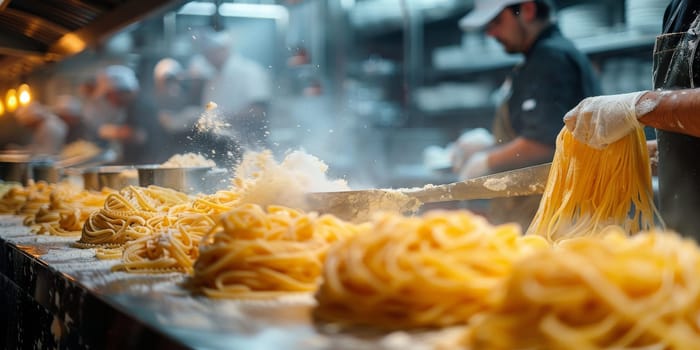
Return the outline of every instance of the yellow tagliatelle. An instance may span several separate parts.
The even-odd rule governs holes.
[[[315,314],[322,319],[344,323],[372,325],[385,328],[400,328],[442,326],[467,323],[470,317],[494,306],[493,294],[509,274],[516,259],[530,251],[548,247],[546,240],[536,236],[522,237],[519,225],[513,224],[492,226],[483,218],[466,211],[432,211],[421,217],[408,217],[387,213],[377,216],[371,223],[370,231],[341,241],[332,247],[326,259],[322,283],[316,295],[318,303]]]
[[[61,236],[80,236],[83,225],[91,213],[103,207],[106,198],[112,191],[106,188],[100,192],[90,191],[78,188],[74,186],[66,186],[59,183],[56,190],[51,193],[48,205],[42,206],[34,216],[32,225],[33,230],[39,234],[47,234]]]
[[[103,208],[90,214],[83,227],[81,237],[74,245],[81,248],[102,247],[112,248],[121,246],[127,242],[151,235],[154,230],[153,226],[163,222],[162,216],[167,214],[170,209],[188,201],[189,197],[184,193],[157,186],[150,186],[146,188],[134,186],[129,186],[119,192],[108,195]]]
[[[567,128],[563,128],[557,139],[557,146],[549,176],[538,210],[528,230],[528,234],[542,235],[553,241],[573,237],[593,234],[599,232],[608,225],[621,225],[629,234],[652,228],[656,211],[653,200],[650,163],[643,130],[639,126],[635,131],[616,142],[603,149],[594,149],[576,140]]]
[[[516,265],[503,293],[499,307],[474,319],[469,340],[470,349],[551,349],[696,349],[700,343],[700,328],[697,322],[700,312],[700,251],[695,243],[668,232],[645,232],[628,238],[622,230],[604,237],[581,237],[565,241],[554,249],[539,251]]]
[[[28,226],[34,224],[34,216],[42,206],[48,206],[50,195],[57,185],[49,184],[43,181],[34,183],[30,183],[23,189],[13,189],[8,192],[5,197],[7,200],[2,207],[5,212],[11,211],[11,213],[16,214],[23,217],[23,223]]]
[[[215,224],[214,218],[218,215],[235,207],[239,202],[237,193],[230,190],[223,190],[211,195],[201,196],[188,203],[171,207],[167,215],[160,215],[147,220],[147,225],[153,229],[153,234],[125,243],[123,252],[121,256],[122,262],[111,269],[131,272],[167,272],[178,271],[192,274],[194,263],[199,255],[199,244],[203,236],[211,230]]]
[[[26,187],[17,184],[7,189],[0,200],[0,214],[16,214],[17,209],[18,209],[26,202],[27,196],[30,190]]]
[[[331,216],[318,217],[314,214],[305,214],[296,210],[279,206],[268,206],[266,210],[256,204],[245,204],[221,215],[214,229],[204,240],[200,248],[200,255],[195,264],[191,285],[208,296],[218,298],[252,298],[271,297],[286,294],[290,292],[307,292],[316,290],[321,273],[324,257],[330,243],[356,233],[359,228]]]
[[[202,237],[214,227],[214,222],[209,215],[195,214],[183,214],[171,228],[164,229],[152,235],[147,236],[126,243],[121,256],[123,262],[114,266],[112,270],[121,270],[129,272],[164,272],[175,271],[191,273],[194,262],[199,256],[198,246]]]

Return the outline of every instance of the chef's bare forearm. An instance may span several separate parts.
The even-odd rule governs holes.
[[[519,168],[532,165],[551,161],[555,150],[553,146],[548,145],[522,137],[518,137],[513,140],[490,150],[488,158],[488,165],[492,172],[497,172]]]
[[[658,129],[669,131],[700,137],[700,89],[686,89],[682,90],[663,90],[649,91],[640,97],[636,105],[636,111],[638,119],[641,123]]]

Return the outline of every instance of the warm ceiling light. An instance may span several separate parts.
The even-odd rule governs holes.
[[[0,103],[0,116],[4,114],[5,110],[4,105],[1,100]]]
[[[17,93],[15,89],[11,89],[7,91],[5,101],[6,99],[6,108],[8,112],[14,112],[17,108],[18,106]]]
[[[62,36],[53,46],[51,52],[61,54],[66,54],[70,55],[78,53],[82,51],[86,48],[87,44],[85,40],[80,36],[73,33],[69,33]]]
[[[31,94],[30,90],[29,85],[25,84],[23,84],[19,86],[18,90],[18,94],[19,104],[23,106],[29,104],[30,101],[31,103]]]

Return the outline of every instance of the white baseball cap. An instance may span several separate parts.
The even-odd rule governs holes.
[[[154,70],[154,80],[157,82],[161,82],[173,77],[177,77],[178,75],[182,73],[183,69],[182,65],[174,59],[170,58],[163,58],[155,65]]]
[[[460,28],[464,30],[473,30],[482,28],[497,16],[502,10],[511,5],[517,4],[529,1],[530,0],[475,0],[475,7],[467,15],[460,19],[459,24]],[[542,1],[548,3],[548,1]]]
[[[96,76],[96,88],[95,95],[101,96],[110,91],[123,91],[134,92],[139,90],[139,83],[133,70],[128,67],[120,65],[112,65],[107,67]]]

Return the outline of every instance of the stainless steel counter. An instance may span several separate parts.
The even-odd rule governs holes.
[[[337,326],[314,321],[311,314],[315,302],[311,294],[297,294],[273,300],[220,300],[194,295],[179,285],[187,277],[179,273],[159,274],[135,274],[109,271],[117,261],[101,261],[94,257],[94,250],[71,248],[70,243],[78,239],[33,234],[21,224],[21,219],[13,216],[0,216],[0,324],[0,348],[65,348],[74,349],[101,348],[114,349],[135,348],[166,349],[196,348],[205,349],[429,349],[455,338],[458,329],[418,332],[386,332],[364,329],[342,329]]]

